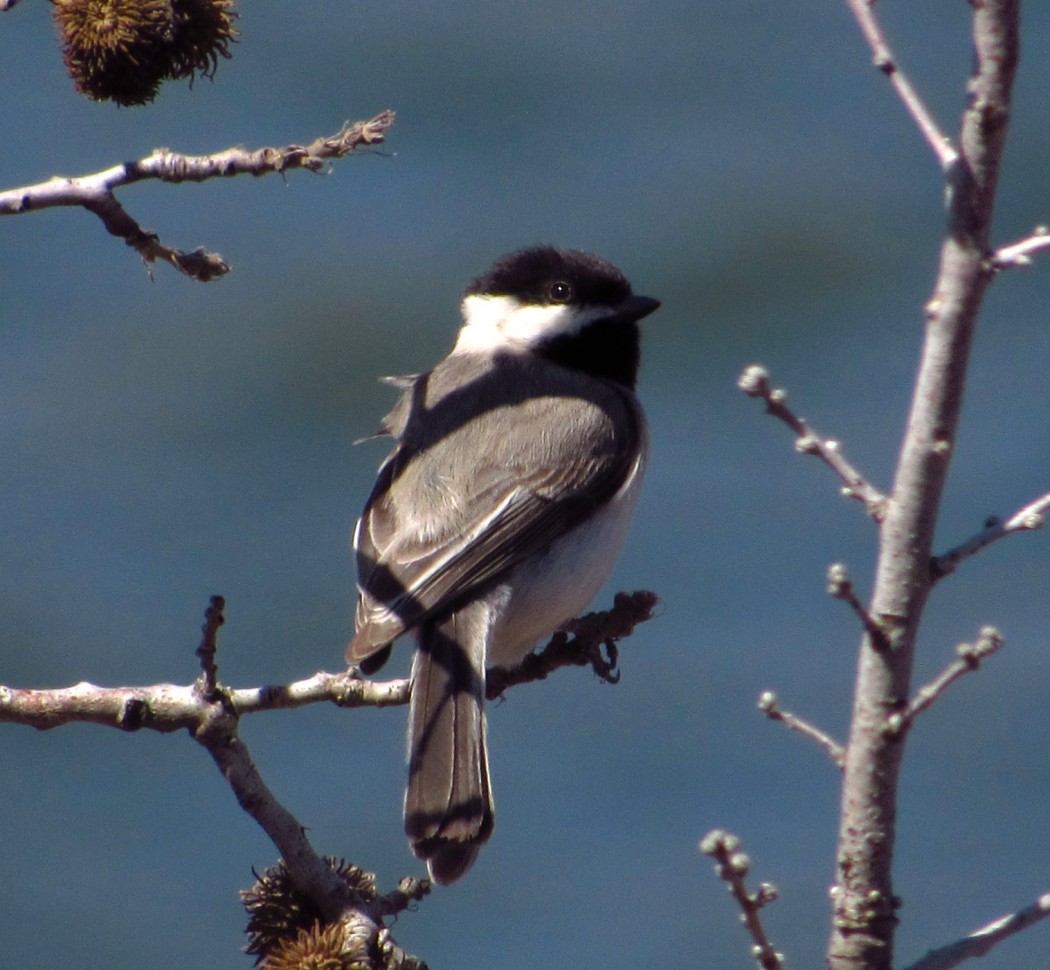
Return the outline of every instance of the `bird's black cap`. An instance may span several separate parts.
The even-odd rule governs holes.
[[[633,294],[630,284],[619,268],[591,253],[548,246],[538,246],[517,251],[500,258],[487,273],[473,280],[464,295],[510,296],[525,304],[570,303],[580,305],[617,306]]]

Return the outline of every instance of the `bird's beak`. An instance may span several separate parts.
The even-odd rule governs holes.
[[[623,301],[617,309],[616,316],[626,322],[636,322],[649,315],[659,308],[662,303],[657,299],[645,296],[632,295]]]

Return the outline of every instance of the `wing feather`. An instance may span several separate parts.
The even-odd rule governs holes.
[[[357,634],[346,652],[349,663],[358,663],[410,629],[477,594],[588,517],[616,493],[632,473],[645,427],[632,393],[616,384],[582,376],[536,359],[503,359],[496,369],[475,360],[459,362],[454,354],[434,371],[417,379],[387,420],[399,443],[380,469],[377,482],[355,531],[360,593],[356,617]],[[477,370],[464,372],[464,362]]]

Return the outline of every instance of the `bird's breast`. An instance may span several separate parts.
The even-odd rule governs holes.
[[[644,447],[633,469],[621,488],[604,507],[539,553],[518,564],[492,595],[498,613],[489,643],[488,666],[511,666],[521,661],[541,640],[584,611],[605,583],[624,545],[644,474],[646,451]]]

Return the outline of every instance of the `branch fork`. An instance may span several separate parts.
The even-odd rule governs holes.
[[[162,147],[139,161],[123,163],[93,174],[77,177],[55,177],[47,181],[0,192],[0,215],[15,215],[57,206],[79,206],[95,214],[111,234],[125,240],[149,266],[158,261],[167,262],[192,279],[206,283],[227,274],[230,267],[220,255],[198,248],[188,252],[163,245],[155,232],[144,230],[117,200],[115,189],[148,179],[176,183],[248,174],[257,176],[300,168],[317,172],[333,160],[384,142],[386,130],[393,124],[396,115],[388,109],[366,122],[346,123],[338,133],[316,139],[307,146],[291,145],[281,148],[265,147],[252,152],[238,146],[206,156],[183,155]]]

